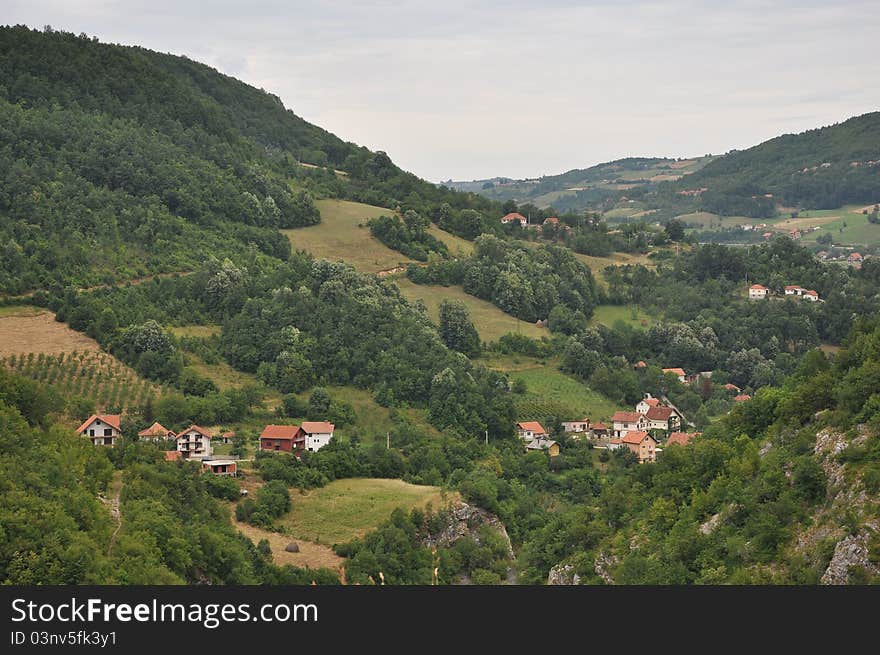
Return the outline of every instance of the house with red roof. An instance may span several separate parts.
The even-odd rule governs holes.
[[[170,462],[175,461],[179,461],[181,458],[182,452],[175,450],[171,451],[164,451],[164,460]]]
[[[755,284],[750,286],[748,295],[750,299],[766,299],[771,289],[759,284]]]
[[[502,224],[509,224],[514,222],[518,222],[522,227],[526,227],[529,221],[521,214],[517,212],[513,212],[509,213],[500,219]]]
[[[730,383],[726,383],[724,386],[725,390],[731,392],[739,393],[741,392],[741,388],[734,384]]]
[[[641,414],[646,414],[649,409],[653,407],[657,407],[662,404],[660,400],[651,396],[650,394],[646,393],[644,398],[635,406],[635,410]]]
[[[612,433],[615,438],[623,438],[628,432],[637,431],[642,431],[648,429],[648,419],[642,414],[638,412],[618,411],[612,417]]]
[[[743,402],[749,401],[751,400],[751,396],[746,394],[741,394],[734,397],[734,401],[738,403]]]
[[[210,431],[196,425],[192,425],[182,432],[178,433],[176,439],[177,445],[177,449],[185,459],[200,459],[211,456],[213,452],[211,442],[213,435]]]
[[[810,302],[819,302],[819,294],[814,290],[806,290],[803,294],[803,299]]]
[[[553,225],[558,226],[559,224],[559,219],[556,217],[548,217],[543,221],[543,225]]]
[[[647,431],[631,431],[621,438],[621,444],[629,448],[639,458],[639,463],[652,462],[656,461],[656,450],[657,442]]]
[[[645,415],[648,422],[648,429],[657,429],[667,431],[676,429],[680,425],[681,419],[679,415],[673,408],[665,406],[660,405],[649,408]]]
[[[537,421],[529,421],[525,422],[517,422],[517,430],[520,437],[524,440],[530,441],[536,438],[547,438],[549,435],[548,431]]]
[[[151,426],[138,432],[138,439],[146,441],[159,442],[165,440],[176,438],[176,434],[172,431],[166,428],[156,421]]]
[[[202,460],[202,467],[203,471],[209,471],[215,475],[224,476],[235,476],[237,472],[237,461],[230,459],[219,459],[215,460]]]
[[[857,252],[853,252],[848,256],[847,260],[850,265],[857,268],[861,267],[861,265],[864,259],[862,255]]]
[[[784,287],[784,295],[789,296],[795,296],[799,297],[807,290],[797,285],[788,285]]]
[[[267,425],[264,429],[260,436],[260,450],[267,451],[274,451],[289,452],[300,451],[305,448],[305,434],[301,427],[297,425]]]
[[[304,435],[304,448],[310,452],[314,452],[329,444],[333,437],[335,427],[333,423],[313,421],[305,421],[300,425]]]
[[[603,437],[607,436],[608,430],[608,426],[601,422],[597,422],[592,424],[591,429],[592,433],[597,437]]]
[[[103,414],[99,415],[92,415],[77,428],[76,432],[80,435],[88,437],[91,441],[93,445],[115,446],[117,440],[122,439],[121,420],[121,415],[117,414]]]
[[[701,432],[688,433],[682,432],[672,432],[666,442],[666,446],[677,445],[686,446],[696,437],[701,436]]]
[[[686,383],[686,375],[685,371],[681,368],[663,368],[662,371],[664,374],[671,373],[675,374],[678,378],[681,383]]]

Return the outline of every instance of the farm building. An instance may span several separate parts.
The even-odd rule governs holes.
[[[218,437],[216,439],[218,443],[227,444],[232,444],[237,434],[233,430],[224,432]]]
[[[177,450],[182,453],[182,457],[189,459],[200,459],[211,456],[212,452],[212,446],[211,441],[213,437],[211,432],[196,425],[193,425],[182,432],[178,434],[176,438],[177,444]]]
[[[700,436],[703,433],[697,432],[692,433],[678,432],[672,432],[666,442],[666,446],[677,444],[677,445],[686,446],[691,442],[693,438]]]
[[[513,212],[506,215],[500,219],[502,224],[509,224],[514,222],[518,222],[522,227],[526,227],[529,221],[521,213]]]
[[[559,456],[560,452],[560,448],[557,442],[553,440],[542,438],[536,438],[527,443],[525,447],[527,451],[542,451],[546,450],[551,457]]]
[[[267,425],[264,429],[260,436],[260,450],[269,451],[274,451],[291,452],[304,449],[305,434],[299,425]]]
[[[563,429],[565,432],[576,433],[582,433],[590,430],[590,418],[584,418],[579,420],[562,422]]]
[[[225,459],[219,460],[202,460],[202,466],[203,470],[208,471],[216,475],[227,476],[235,476],[237,471],[237,463],[235,460]]]
[[[156,421],[151,426],[137,433],[140,440],[157,442],[163,440],[172,439],[176,438],[176,434],[172,431],[166,428]]]
[[[93,445],[115,446],[117,440],[122,438],[121,423],[121,415],[115,414],[104,414],[100,415],[91,415],[75,432],[90,439]]]

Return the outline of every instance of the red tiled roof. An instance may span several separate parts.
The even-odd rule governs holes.
[[[671,445],[676,444],[684,446],[688,445],[692,439],[703,434],[699,432],[693,433],[677,432],[673,432],[669,437],[667,441],[667,445]]]
[[[512,212],[502,217],[501,222],[507,223],[513,221],[525,222],[527,220],[524,216],[517,212]]]
[[[603,423],[600,422],[593,424],[592,428],[595,430],[603,430],[607,429],[607,426]]]
[[[783,288],[786,290],[794,290],[803,289],[803,288],[797,285],[788,285]]]
[[[163,436],[167,435],[171,431],[166,428],[159,423],[155,421],[150,427],[138,432],[138,437]]]
[[[647,432],[643,431],[629,431],[622,439],[622,443],[631,444],[640,444],[646,438],[652,438]]]
[[[610,439],[609,442],[611,444],[621,444],[621,439]]]
[[[768,288],[763,286],[759,284],[755,284],[750,287],[750,289],[757,290],[768,290]]]
[[[674,412],[673,408],[662,406],[650,407],[645,415],[648,419],[658,421],[667,421]]]
[[[623,411],[618,411],[613,415],[611,420],[614,422],[618,422],[637,423],[641,419],[643,415],[637,412]]]
[[[648,366],[647,365],[644,361],[640,360],[635,365],[636,368],[645,368]]]
[[[528,422],[521,422],[517,423],[518,429],[525,431],[530,431],[536,433],[547,434],[547,432],[542,425],[538,422],[534,421]]]
[[[304,421],[301,425],[302,430],[308,434],[321,433],[333,433],[335,427],[333,423],[325,422],[314,422]]]
[[[734,401],[739,402],[747,401],[751,400],[751,396],[750,396],[746,394],[742,394],[734,397]]]
[[[559,222],[558,218],[556,217],[548,217],[548,218],[544,220],[544,224],[552,223],[553,224],[558,224]]]
[[[209,431],[197,425],[194,424],[182,432],[178,433],[178,436],[189,432],[194,431],[210,439],[213,438],[213,434]]]
[[[731,383],[724,384],[724,388],[729,391],[734,391],[738,392],[742,390],[737,386]]]
[[[849,255],[848,259],[850,260],[854,260],[863,259],[862,255],[860,253],[854,252]]]
[[[681,368],[666,368],[662,369],[663,373],[674,373],[677,375],[681,376],[685,376],[686,375],[685,371]]]
[[[818,293],[814,290],[808,290],[804,292],[804,295],[809,295],[818,297]]]
[[[117,414],[103,414],[101,415],[91,415],[82,425],[77,428],[76,432],[81,434],[96,420],[100,420],[121,432],[121,415]]]
[[[294,439],[299,433],[301,429],[300,426],[294,425],[267,425],[264,429],[260,436],[262,438],[288,440]]]
[[[652,397],[653,398],[647,398],[642,401],[651,407],[656,407],[660,405],[660,400]]]
[[[176,461],[181,459],[182,452],[176,451],[165,451],[164,455],[165,461]]]

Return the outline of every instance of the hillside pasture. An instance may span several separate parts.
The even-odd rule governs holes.
[[[73,330],[63,323],[56,321],[54,312],[31,306],[12,306],[3,308],[0,312],[0,356],[4,356],[33,353],[42,353],[48,355],[54,355],[71,352],[99,351],[100,347],[93,339]]]
[[[489,368],[508,374],[511,382],[520,379],[525,382],[527,390],[525,394],[514,397],[517,420],[543,420],[552,416],[557,416],[563,420],[570,420],[586,417],[596,420],[607,420],[613,413],[621,408],[611,401],[573,377],[564,373],[558,369],[558,360],[549,360],[545,361],[518,355],[512,356],[495,356],[479,360]]]
[[[590,321],[592,325],[603,325],[610,328],[616,321],[622,321],[627,324],[634,327],[645,328],[649,327],[655,322],[657,318],[648,314],[636,305],[601,305],[595,308],[594,313]]]
[[[285,531],[295,538],[325,545],[343,543],[360,536],[387,520],[396,507],[408,511],[417,507],[424,508],[429,504],[438,509],[453,501],[456,495],[448,494],[438,487],[410,484],[398,479],[349,478],[334,481],[325,486],[300,493],[295,489],[291,491],[292,510],[278,521]]]
[[[439,307],[443,299],[462,301],[468,309],[472,320],[483,342],[494,342],[506,333],[519,333],[534,338],[549,336],[548,330],[536,326],[507,314],[491,303],[466,293],[461,286],[416,285],[407,278],[401,277],[395,280],[403,295],[411,302],[423,301],[428,309],[428,315],[435,324],[439,323]]]

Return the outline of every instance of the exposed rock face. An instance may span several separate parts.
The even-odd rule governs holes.
[[[580,575],[575,572],[575,567],[570,564],[560,564],[555,566],[550,570],[547,582],[547,585],[576,585],[580,584],[581,579]]]
[[[868,556],[867,540],[865,534],[861,533],[857,536],[849,535],[837,543],[830,563],[821,579],[821,583],[827,585],[843,585],[849,583],[849,573],[851,568],[861,567],[873,575],[880,574],[880,569],[871,563]]]
[[[603,552],[599,552],[596,557],[594,565],[594,572],[602,579],[605,584],[612,585],[616,583],[608,570],[617,564],[619,560],[616,556],[607,554]]]
[[[514,554],[511,542],[505,527],[499,519],[483,509],[461,502],[450,509],[443,527],[438,533],[427,536],[424,540],[424,544],[428,547],[448,547],[459,539],[468,536],[479,544],[481,539],[480,530],[483,526],[487,526],[501,534],[506,543],[510,560],[514,558]]]

